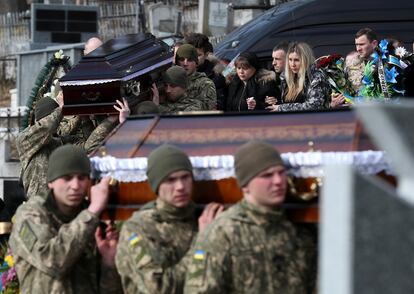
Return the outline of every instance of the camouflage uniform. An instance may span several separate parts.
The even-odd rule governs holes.
[[[286,102],[284,100],[284,95],[287,91],[287,86],[286,81],[284,77],[284,73],[281,74],[282,103],[279,107],[279,111],[283,112],[292,111],[298,111],[321,110],[329,108],[331,91],[330,86],[325,76],[321,70],[320,70],[313,67],[310,69],[311,73],[311,79],[306,78],[304,88],[302,94],[299,95],[294,103]]]
[[[268,293],[299,294],[310,293],[314,289],[316,256],[314,243],[311,236],[298,231],[294,224],[287,220],[282,211],[265,212],[242,199],[242,201],[223,213],[202,233],[198,236],[195,246],[190,250],[191,258],[188,267],[185,284],[185,293]]]
[[[191,204],[185,208],[176,208],[157,198],[154,205],[150,208],[136,212],[129,220],[124,223],[121,231],[120,240],[117,248],[116,261],[117,269],[121,276],[123,286],[125,293],[182,293],[185,274],[185,263],[183,258],[190,247],[197,230],[197,220],[194,213],[194,205]]]
[[[110,268],[100,264],[94,238],[94,233],[99,223],[99,218],[86,209],[71,217],[63,216],[59,211],[51,193],[47,197],[34,196],[26,203],[20,206],[16,214],[12,232],[9,243],[15,262],[15,266],[20,283],[21,293],[121,293],[121,288],[120,280],[115,268]],[[97,272],[100,267],[100,280]]]
[[[61,145],[62,145],[62,140],[55,135],[62,117],[62,113],[60,108],[56,108],[51,114],[38,121],[33,125],[28,127],[17,136],[17,148],[21,164],[21,178],[23,182],[25,192],[28,198],[32,195],[46,194],[48,189],[46,183],[46,174],[48,163],[48,158],[52,151]]]
[[[159,105],[160,112],[163,113],[171,114],[175,114],[181,111],[181,112],[200,111],[202,110],[202,105],[201,101],[195,98],[190,97],[186,94],[180,98],[176,101],[175,102],[171,102],[167,101],[167,102]]]
[[[76,145],[80,145],[86,142],[90,135],[94,131],[95,127],[92,121],[86,116],[80,116],[77,115],[69,117],[64,117],[61,122],[58,131],[58,135],[64,137],[72,136],[72,144]]]
[[[187,93],[189,97],[194,97],[199,100],[202,104],[202,110],[215,110],[217,107],[217,99],[216,90],[213,81],[208,78],[204,73],[195,72],[188,76],[188,80]]]
[[[60,123],[62,119],[62,112],[61,108],[56,108],[51,114],[38,121],[32,126],[30,126],[18,135],[17,140],[17,148],[21,164],[21,177],[23,184],[27,199],[33,195],[45,195],[48,189],[46,183],[46,172],[48,164],[48,158],[52,151],[58,147],[67,143],[76,143],[85,149],[89,154],[98,146],[114,127],[117,124],[106,119],[96,128],[85,142],[80,141],[78,136],[68,134],[64,136],[60,136],[56,135]]]

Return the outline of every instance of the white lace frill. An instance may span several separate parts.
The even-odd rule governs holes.
[[[330,164],[347,164],[352,165],[359,171],[364,174],[376,174],[384,170],[388,174],[393,174],[392,170],[384,152],[380,151],[362,151],[358,152],[309,152],[287,153],[282,154],[282,157],[291,174],[297,177],[322,177],[324,174],[324,166]],[[104,157],[93,157],[91,160],[94,171],[102,176],[110,176],[122,182],[141,182],[146,180],[147,158],[143,157],[129,158],[117,158],[110,156]],[[194,175],[196,180],[217,180],[234,177],[234,160],[232,155],[223,155],[219,156],[202,156],[190,157],[193,167]]]

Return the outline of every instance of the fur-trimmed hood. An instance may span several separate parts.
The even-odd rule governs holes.
[[[272,71],[265,69],[260,69],[256,72],[255,77],[256,81],[259,83],[265,83],[273,81],[276,81],[276,73]]]

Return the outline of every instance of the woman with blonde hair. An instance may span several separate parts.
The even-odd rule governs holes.
[[[286,61],[285,70],[281,77],[281,100],[278,104],[267,107],[272,111],[298,111],[313,110],[328,109],[330,100],[330,87],[323,72],[316,68],[314,64],[315,59],[312,50],[308,44],[301,42],[291,42],[286,55]]]

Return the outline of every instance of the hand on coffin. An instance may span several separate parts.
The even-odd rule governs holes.
[[[268,110],[270,110],[270,112],[275,112],[279,111],[279,105],[271,105],[265,108]]]
[[[153,96],[152,95],[152,99],[154,103],[154,104],[159,105],[159,92],[157,87],[155,83],[153,83],[151,88]]]
[[[98,216],[101,214],[101,213],[106,207],[108,201],[109,195],[109,183],[111,178],[109,177],[105,177],[98,183],[91,187],[90,198],[90,203],[88,209],[90,212]]]
[[[99,226],[95,233],[95,240],[102,259],[103,264],[109,267],[115,267],[115,258],[117,247],[119,237],[119,233],[116,230],[113,225],[110,224],[106,226],[105,233],[103,228]]]
[[[124,122],[129,115],[130,113],[130,109],[127,101],[124,97],[123,99],[123,102],[116,100],[116,101],[118,105],[114,105],[114,107],[119,113],[119,122],[122,123]]]
[[[60,108],[62,108],[64,104],[63,93],[63,91],[59,91],[58,95],[56,97],[56,101],[58,104]]]
[[[201,215],[198,220],[199,226],[199,230],[200,232],[204,230],[224,209],[224,205],[217,203],[212,203],[208,204],[204,209]]]
[[[248,110],[253,110],[256,106],[256,99],[255,101],[254,97],[250,97],[246,99],[247,104],[248,108]]]

